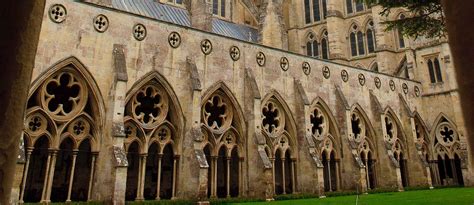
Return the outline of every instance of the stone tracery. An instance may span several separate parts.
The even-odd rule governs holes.
[[[73,201],[86,201],[90,198],[95,172],[95,162],[98,152],[99,143],[97,126],[100,126],[100,114],[96,90],[87,81],[90,77],[85,69],[76,59],[70,58],[58,64],[42,77],[43,80],[37,82],[29,99],[28,108],[25,121],[25,142],[27,142],[27,154],[20,192],[20,202],[42,202],[51,201],[56,202]],[[83,174],[78,175],[74,172]]]

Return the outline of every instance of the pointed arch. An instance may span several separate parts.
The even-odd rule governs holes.
[[[206,90],[202,96],[202,102],[204,102],[209,99],[212,95],[216,94],[216,92],[221,91],[230,101],[232,105],[231,107],[237,115],[236,114],[237,119],[235,122],[237,126],[236,127],[238,132],[241,133],[245,133],[246,128],[244,114],[239,102],[238,101],[235,96],[235,95],[227,85],[226,83],[222,81],[218,81],[211,86]],[[247,139],[242,139],[244,144],[246,140]]]
[[[132,97],[141,89],[148,85],[157,85],[161,87],[165,91],[167,96],[169,100],[169,108],[173,114],[168,116],[169,119],[176,129],[176,135],[175,142],[176,146],[175,146],[173,151],[180,153],[183,151],[181,146],[184,134],[184,128],[185,120],[183,111],[179,100],[173,88],[166,78],[162,74],[157,71],[152,71],[145,74],[133,84],[131,88],[127,93],[126,97],[125,102],[128,105]]]
[[[351,109],[351,113],[358,112],[358,115],[359,113],[366,124],[366,131],[367,129],[369,136],[367,137],[371,138],[372,142],[374,142],[373,140],[375,139],[372,139],[376,136],[375,133],[372,123],[369,118],[365,111],[359,103],[356,103],[352,105]],[[373,148],[377,149],[376,147]]]
[[[312,109],[313,108],[318,105],[322,108],[322,110],[327,116],[331,125],[329,131],[330,135],[328,135],[335,143],[336,156],[342,156],[342,141],[341,136],[339,130],[339,126],[337,123],[337,121],[332,113],[331,109],[329,107],[326,103],[321,97],[316,97],[311,104]]]
[[[265,96],[262,101],[262,105],[264,105],[266,101],[267,102],[272,98],[273,98],[282,106],[283,110],[287,117],[285,119],[289,122],[284,124],[289,126],[287,130],[289,132],[290,136],[296,136],[296,123],[294,116],[285,100],[284,99],[277,90],[270,90]],[[294,139],[295,142],[298,140]]]
[[[80,60],[73,56],[61,60],[49,68],[31,83],[30,91],[28,96],[29,100],[31,97],[43,82],[48,78],[65,68],[71,68],[75,71],[77,71],[80,77],[82,77],[88,87],[92,92],[89,93],[93,96],[94,101],[97,105],[97,111],[93,113],[98,113],[99,123],[97,127],[102,129],[104,121],[103,116],[105,116],[105,104],[100,90],[92,74],[84,64]]]

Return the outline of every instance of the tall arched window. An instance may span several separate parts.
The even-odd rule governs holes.
[[[213,0],[213,14],[218,16],[225,17],[226,17],[226,0]],[[179,0],[181,1],[183,0]]]
[[[320,21],[326,19],[327,13],[327,0],[304,0],[305,18],[305,23],[307,24]]]
[[[359,30],[359,29],[357,25],[354,24],[351,31],[350,36],[351,54],[353,57],[358,56],[365,55],[364,34]]]
[[[360,12],[365,10],[365,4],[356,0],[346,0],[346,4],[347,14],[351,14],[355,12]]]
[[[329,59],[329,55],[328,42],[328,33],[329,32],[325,31],[324,30],[321,41],[321,46],[322,58],[325,59]]]
[[[427,59],[427,63],[430,79],[431,83],[436,83],[443,82],[441,70],[440,65],[440,63],[437,57],[432,57]]]
[[[367,28],[366,33],[367,43],[368,53],[374,53],[375,51],[376,43],[375,38],[374,25],[373,21],[369,21],[368,25],[367,23]]]
[[[313,34],[312,33],[308,35],[307,45],[306,43],[306,45],[307,55],[313,57],[319,57],[319,49],[318,42]]]
[[[405,46],[405,41],[402,31],[399,29],[397,29],[397,34],[398,38],[399,48],[405,48],[406,44]],[[402,13],[399,17],[400,20],[405,19],[405,15],[403,14]]]

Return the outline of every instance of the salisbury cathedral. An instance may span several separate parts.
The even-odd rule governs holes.
[[[407,187],[474,186],[474,170],[469,169],[466,129],[461,110],[455,73],[447,38],[408,38],[396,30],[386,31],[384,21],[407,18],[411,14],[404,9],[393,9],[388,16],[379,15],[383,7],[347,0],[47,0],[44,13],[29,95],[20,151],[17,161],[12,201],[16,203],[96,201],[121,205],[126,201],[190,199],[204,201],[215,198],[246,197],[272,200],[273,196],[296,193],[314,194],[322,197],[329,192],[383,189],[403,190]]]

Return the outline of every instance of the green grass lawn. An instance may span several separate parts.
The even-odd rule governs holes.
[[[474,205],[474,188],[446,188],[444,189],[422,190],[415,191],[397,192],[363,195],[359,196],[359,201],[358,205],[432,205],[436,204],[449,205]],[[307,199],[291,200],[281,201],[263,202],[241,203],[237,203],[244,205],[319,205],[356,205],[356,196],[341,196],[339,197],[331,197],[320,199]]]

